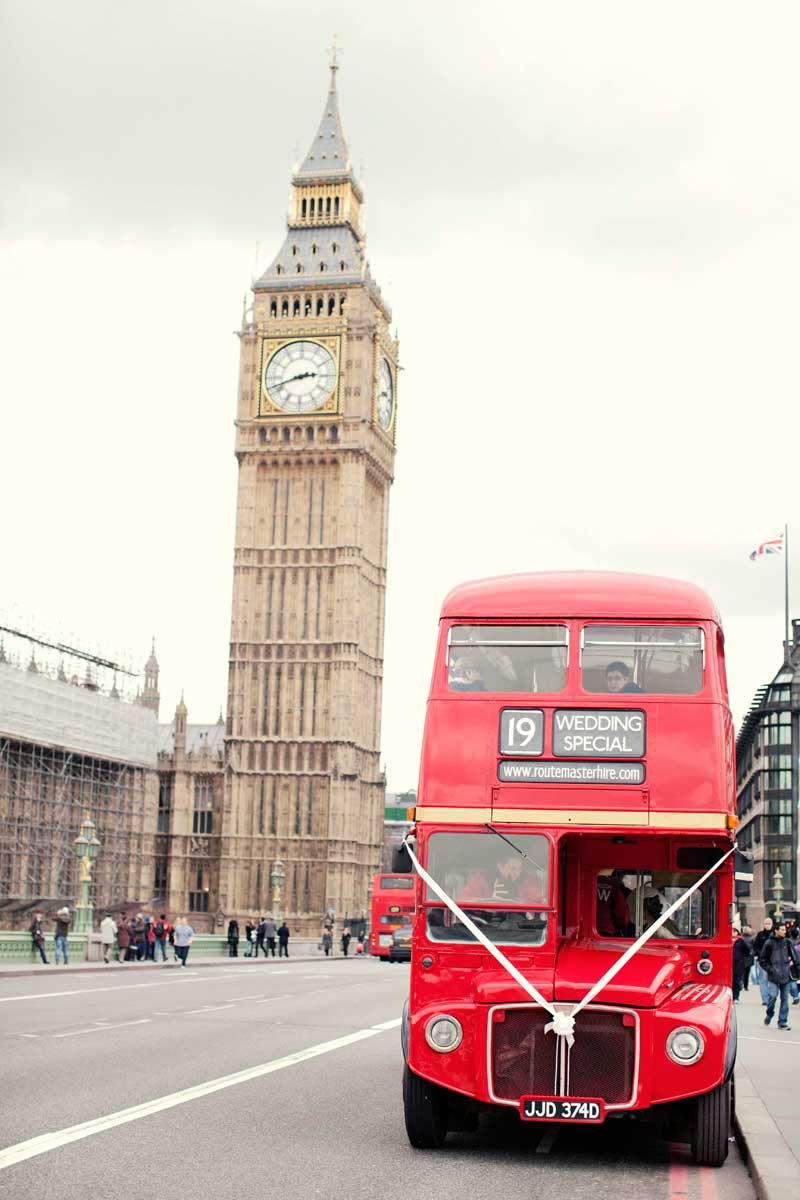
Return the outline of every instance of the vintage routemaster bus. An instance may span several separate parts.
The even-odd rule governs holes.
[[[392,945],[392,935],[395,930],[411,922],[415,906],[415,878],[407,873],[379,874],[373,877],[369,949],[371,954],[388,962]]]
[[[651,1109],[684,1135],[698,1164],[720,1166],[727,1154],[736,1033],[730,986],[735,812],[733,738],[719,616],[710,598],[696,586],[667,579],[612,573],[542,573],[474,581],[455,588],[444,601],[426,720],[414,829],[408,843],[417,873],[410,992],[402,1023],[405,1122],[410,1142],[421,1149],[440,1146],[450,1129],[469,1128],[485,1105],[507,1106],[529,1121],[600,1122]]]

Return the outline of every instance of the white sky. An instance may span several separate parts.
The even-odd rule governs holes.
[[[788,521],[800,542],[800,494],[790,455],[797,434],[796,295],[800,253],[798,138],[800,7],[792,0],[762,8],[734,0],[513,2],[295,3],[285,0],[0,1],[0,234],[2,614],[12,612],[53,633],[143,662],[154,633],[161,666],[162,718],[167,719],[184,687],[191,721],[214,720],[225,698],[236,475],[232,449],[241,305],[260,242],[262,268],[282,241],[291,164],[313,139],[327,88],[327,48],[336,30],[341,40],[340,107],[355,163],[364,162],[372,269],[391,304],[402,341],[397,470],[392,499],[382,750],[392,791],[414,786],[440,599],[456,581],[486,574],[560,567],[639,570],[693,579],[711,592],[724,612],[735,716],[779,666],[783,619],[782,561],[748,563],[748,552]]]

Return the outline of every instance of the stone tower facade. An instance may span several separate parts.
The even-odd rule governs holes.
[[[379,762],[388,512],[395,451],[398,345],[390,330],[391,313],[372,276],[365,255],[362,190],[354,173],[339,116],[335,62],[324,112],[310,151],[293,176],[286,239],[270,266],[254,284],[252,309],[243,316],[235,451],[239,466],[226,739],[226,779],[220,862],[219,909],[241,916],[279,907],[297,932],[316,932],[329,907],[344,921],[366,909],[369,883],[380,862],[385,785]],[[272,882],[276,860],[283,864],[285,879],[277,896]]]

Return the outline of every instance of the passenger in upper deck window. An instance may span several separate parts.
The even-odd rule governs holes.
[[[486,687],[481,670],[471,658],[463,654],[451,660],[448,681],[450,690],[465,691],[486,691]]]
[[[630,668],[623,661],[612,661],[606,668],[606,677],[607,689],[609,693],[643,693],[644,689],[634,682],[631,678]]]
[[[543,889],[538,876],[523,872],[523,863],[519,855],[511,854],[498,860],[495,871],[475,870],[469,875],[464,888],[458,898],[459,902],[473,901],[543,904],[545,900]]]

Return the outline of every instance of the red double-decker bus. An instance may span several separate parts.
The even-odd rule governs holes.
[[[711,599],[696,586],[667,579],[608,573],[550,573],[482,580],[457,587],[444,601],[427,713],[411,850],[418,873],[409,1000],[403,1018],[405,1120],[409,1139],[417,1148],[441,1146],[450,1127],[465,1128],[488,1105],[515,1108],[523,1120],[595,1123],[649,1110],[683,1129],[696,1163],[719,1166],[727,1156],[736,1028],[730,988],[735,810],[733,740],[720,620]]]
[[[371,908],[370,939],[370,954],[388,961],[392,944],[392,935],[395,930],[405,925],[411,924],[415,908],[415,880],[413,875],[406,873],[374,875]]]

